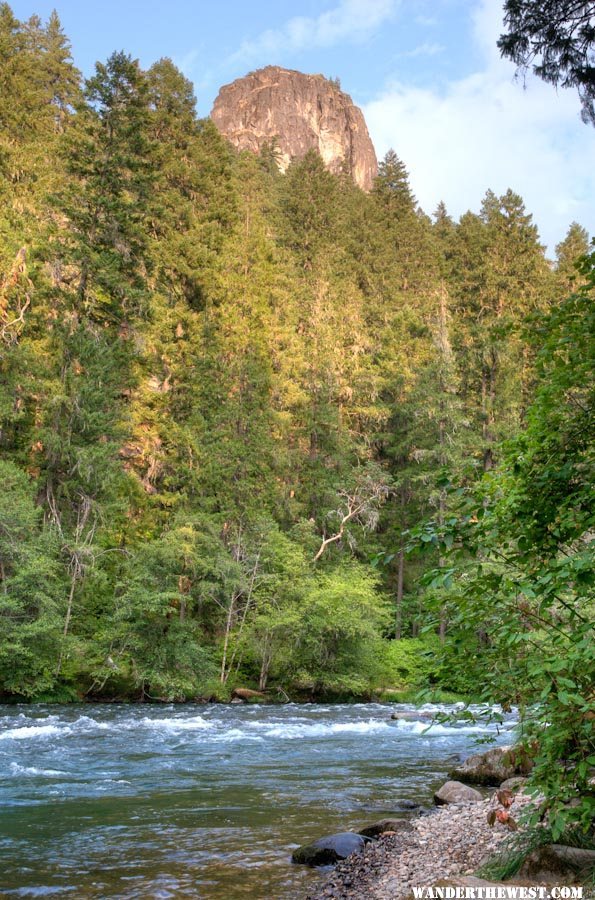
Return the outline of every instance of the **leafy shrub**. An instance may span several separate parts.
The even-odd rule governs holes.
[[[391,641],[385,644],[383,652],[384,658],[384,676],[388,686],[417,688],[435,683],[440,651],[438,639],[433,636],[429,636],[425,638],[405,638]]]

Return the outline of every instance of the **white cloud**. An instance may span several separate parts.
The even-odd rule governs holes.
[[[244,41],[239,50],[232,56],[232,61],[268,59],[282,52],[313,48],[330,47],[343,42],[356,43],[365,40],[383,24],[392,18],[399,0],[341,0],[337,6],[316,17],[297,16],[286,22],[281,28],[266,30],[254,39]]]
[[[525,89],[514,77],[514,66],[500,59],[495,43],[502,30],[501,0],[481,0],[473,14],[474,43],[484,60],[480,70],[460,80],[424,90],[396,81],[364,109],[369,129],[380,157],[392,146],[409,168],[412,188],[423,208],[431,213],[441,198],[455,217],[470,208],[477,211],[488,187],[500,195],[509,187],[520,193],[539,227],[541,235],[551,252],[573,219],[595,233],[595,129],[580,122],[578,98],[573,91],[555,92],[553,88],[533,78]]]
[[[401,58],[413,58],[421,56],[434,56],[443,52],[446,48],[442,45],[437,43],[425,42],[422,44],[417,46],[410,50],[397,54]]]
[[[503,22],[503,0],[480,0],[471,14],[475,42],[484,54],[487,62],[493,66],[508,66],[507,62],[502,62],[497,45],[497,39],[505,30]]]

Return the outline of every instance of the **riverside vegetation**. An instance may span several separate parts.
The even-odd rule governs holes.
[[[313,152],[279,175],[274,142],[258,155],[234,153],[209,121],[197,119],[192,86],[167,58],[144,70],[124,53],[116,53],[82,83],[57,16],[18,21],[7,4],[0,4],[0,686],[3,700],[145,700],[228,699],[234,686],[251,686],[273,697],[369,697],[383,690],[429,688],[521,707],[528,745],[538,746],[534,779],[544,792],[554,833],[573,823],[589,829],[593,814],[593,388],[595,260],[584,229],[574,222],[551,263],[519,195],[487,193],[480,209],[453,221],[442,203],[431,218],[417,207],[402,160],[389,151],[369,195],[326,170]]]

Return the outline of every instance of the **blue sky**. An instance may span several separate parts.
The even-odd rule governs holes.
[[[532,79],[525,87],[514,78],[514,66],[500,59],[495,43],[502,29],[502,0],[279,0],[275,2],[228,0],[167,0],[93,0],[13,0],[11,7],[20,19],[36,13],[46,18],[55,6],[73,46],[74,60],[86,75],[114,50],[124,49],[147,66],[162,56],[170,56],[194,83],[199,114],[207,115],[220,86],[254,69],[271,63],[340,78],[342,86],[363,109],[379,157],[392,146],[408,166],[413,190],[424,209],[431,213],[441,198],[455,217],[470,208],[477,210],[488,187],[500,194],[509,187],[521,194],[551,252],[574,219],[595,234],[595,129],[580,122],[578,101],[573,91],[559,91]]]

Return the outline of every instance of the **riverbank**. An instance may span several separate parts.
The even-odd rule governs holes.
[[[409,829],[382,836],[378,841],[367,846],[362,853],[356,854],[338,864],[327,880],[307,896],[309,900],[389,900],[409,897],[414,886],[429,886],[456,876],[471,876],[494,854],[511,835],[509,826],[496,822],[492,827],[488,823],[488,814],[493,810],[502,809],[495,794],[482,801],[458,805],[449,805],[436,810],[429,815],[413,820]],[[524,794],[514,797],[511,813],[517,818],[520,811],[530,800]]]

